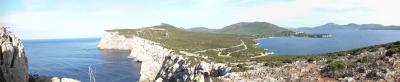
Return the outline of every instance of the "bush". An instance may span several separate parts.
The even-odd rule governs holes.
[[[279,62],[266,62],[268,63],[264,63],[264,66],[274,67],[278,67],[283,65],[283,63]]]
[[[328,68],[336,70],[337,69],[345,69],[349,67],[350,65],[348,62],[344,61],[336,61],[328,63]]]
[[[247,67],[243,64],[238,64],[238,66],[237,64],[235,68],[234,66],[231,70],[231,72],[243,72],[248,70],[251,69]]]
[[[29,82],[50,82],[52,77],[48,76],[41,76],[37,74],[31,73],[29,75],[29,80],[28,78]]]

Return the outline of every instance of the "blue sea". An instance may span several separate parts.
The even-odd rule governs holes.
[[[257,42],[261,44],[259,45],[257,47],[269,49],[270,51],[274,52],[274,55],[305,55],[332,52],[347,50],[369,46],[387,43],[389,42],[400,41],[400,30],[299,30],[297,31],[302,31],[308,33],[326,33],[331,34],[334,36],[331,38],[312,38],[290,37],[278,37],[258,39]]]
[[[135,82],[139,77],[138,71],[139,67],[135,62],[128,58],[129,51],[125,51],[109,50],[103,51],[96,48],[96,46],[100,39],[98,38],[87,38],[83,39],[65,39],[43,40],[24,40],[23,43],[25,47],[26,55],[28,57],[29,67],[29,73],[47,76],[51,76],[64,77],[76,79],[85,82],[89,81],[88,73],[88,69],[89,65],[93,66],[95,70],[95,78],[97,82]]]
[[[93,65],[95,69],[95,77],[97,82],[134,82],[138,80],[139,76],[138,70],[140,65],[128,58],[129,51],[106,50],[104,51],[97,49],[96,47],[100,39],[98,38],[86,38],[82,39],[63,39],[41,40],[23,40],[24,45],[29,64],[29,73],[47,76],[52,76],[72,78],[85,82],[89,82],[88,71],[89,65]],[[309,33],[325,33],[332,34],[333,38],[310,38],[288,37],[265,38],[256,40],[261,44],[257,47],[266,48],[275,53],[275,55],[299,55],[314,54],[346,50],[391,42],[400,40],[400,31],[386,30],[338,30],[324,31],[300,30]]]

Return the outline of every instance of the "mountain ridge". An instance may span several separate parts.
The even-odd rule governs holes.
[[[331,22],[323,25],[322,25],[314,27],[303,27],[298,29],[311,30],[338,30],[342,29],[359,30],[400,30],[400,26],[391,25],[387,26],[386,26],[379,24],[361,24],[351,23],[343,25],[341,25],[334,23]]]

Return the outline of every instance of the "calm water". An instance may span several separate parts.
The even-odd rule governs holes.
[[[322,53],[339,51],[346,50],[363,47],[391,42],[398,41],[400,40],[400,31],[398,30],[337,30],[323,31],[305,30],[299,30],[308,33],[326,33],[331,34],[334,36],[331,38],[309,38],[289,37],[285,37],[265,38],[257,40],[257,41],[261,44],[257,47],[266,48],[273,52],[277,55],[296,55],[315,54]]]
[[[65,77],[77,79],[86,82],[88,82],[88,65],[93,65],[96,70],[96,74],[95,72],[97,82],[135,82],[138,78],[138,73],[137,71],[138,67],[135,62],[131,61],[131,59],[127,58],[129,51],[102,51],[96,48],[96,46],[100,39],[64,39],[62,40],[33,40],[23,41],[28,59],[29,65],[29,71],[36,74],[43,75],[52,76]]]

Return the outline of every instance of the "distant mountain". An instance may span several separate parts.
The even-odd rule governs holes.
[[[330,30],[341,29],[345,29],[362,30],[400,30],[400,26],[385,26],[378,24],[358,24],[352,23],[345,25],[340,25],[333,23],[328,23],[320,26],[314,27],[310,27],[298,28],[300,29],[317,30]]]
[[[228,26],[224,27],[220,29],[211,29],[203,27],[196,27],[188,29],[185,29],[192,32],[207,32],[216,33],[231,34],[248,35],[269,35],[280,34],[284,32],[294,32],[288,29],[283,28],[273,24],[266,22],[240,22],[238,23],[232,24]]]
[[[187,29],[188,31],[197,32],[217,32],[218,29],[211,29],[203,27],[195,27]]]
[[[232,34],[241,34],[245,35],[260,34],[273,34],[280,33],[284,31],[291,31],[287,29],[286,29],[270,23],[266,22],[242,22],[234,24],[225,27],[217,31],[221,33]]]

